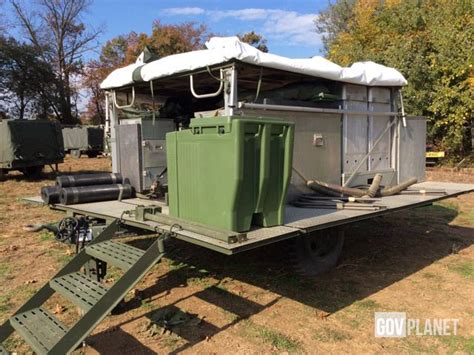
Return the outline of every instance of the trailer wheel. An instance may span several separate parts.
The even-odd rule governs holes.
[[[23,168],[21,171],[25,177],[30,178],[34,178],[32,179],[39,178],[41,175],[42,171],[44,167],[44,165],[39,165],[41,166],[34,166]]]
[[[79,150],[73,149],[75,150],[71,150],[70,153],[70,155],[74,158],[79,159],[81,156],[81,151]]]
[[[96,151],[88,151],[87,154],[88,158],[95,158],[97,157],[99,153]]]
[[[6,169],[0,168],[0,181],[3,181],[6,177],[7,173],[8,175],[8,170]]]
[[[344,243],[344,232],[343,228],[333,228],[315,232],[309,235],[305,235],[292,240],[290,256],[295,271],[302,276],[307,276],[312,277],[327,271],[336,265],[342,252],[342,248]]]

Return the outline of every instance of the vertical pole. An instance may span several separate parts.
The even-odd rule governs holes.
[[[226,116],[231,116],[236,114],[237,102],[238,99],[237,94],[237,72],[235,66],[230,67],[232,68],[223,69],[224,73],[225,83],[224,91],[225,113]]]
[[[110,130],[110,139],[112,163],[112,173],[119,173],[119,158],[120,160],[119,153],[119,145],[120,143],[118,138],[116,129],[118,125],[117,118],[117,113],[116,109],[115,104],[106,107],[109,112]],[[107,102],[108,104],[108,99]]]

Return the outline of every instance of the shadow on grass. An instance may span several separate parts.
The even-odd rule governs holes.
[[[179,352],[240,322],[266,309],[283,297],[289,298],[324,313],[334,313],[395,283],[437,261],[474,243],[474,233],[466,233],[470,228],[452,227],[447,224],[457,216],[456,209],[436,205],[400,212],[394,214],[348,225],[346,229],[346,241],[342,258],[338,266],[329,272],[311,279],[300,277],[292,271],[287,257],[289,248],[288,242],[281,242],[244,253],[231,256],[227,256],[173,239],[167,243],[168,258],[170,259],[170,271],[157,279],[155,283],[142,291],[143,298],[150,298],[172,289],[201,280],[202,291],[187,296],[183,299],[196,297],[221,309],[232,316],[228,324],[220,328],[210,324],[204,323],[197,328],[190,328],[183,325],[177,333],[185,342],[174,351]],[[229,279],[235,280],[270,291],[277,296],[274,300],[265,304],[256,303],[227,290],[224,283]],[[132,299],[125,307],[124,311],[140,307],[140,303]],[[219,283],[205,281],[210,276]],[[148,312],[146,316],[151,319],[155,311]],[[166,307],[174,307],[181,299]],[[144,240],[136,241],[143,247]]]

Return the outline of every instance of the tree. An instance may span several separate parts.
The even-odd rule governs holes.
[[[473,9],[469,0],[442,0],[410,1],[390,0],[383,1],[373,0],[359,0],[355,1],[339,1],[327,9],[322,15],[323,21],[318,24],[317,31],[326,34],[323,38],[329,59],[343,65],[348,65],[356,61],[372,60],[399,69],[408,80],[408,85],[403,89],[407,111],[412,114],[426,116],[428,120],[428,137],[430,142],[440,148],[454,153],[463,155],[469,150],[470,142],[468,130],[473,112],[474,90],[468,79],[472,74],[474,31]],[[351,10],[344,14],[339,9],[348,5]]]
[[[253,46],[263,52],[268,52],[267,41],[263,37],[263,36],[258,34],[253,31],[245,33],[242,35],[238,35],[239,39],[243,42],[247,43]]]
[[[49,102],[51,99],[51,87],[55,82],[54,72],[49,64],[42,61],[39,54],[33,46],[18,42],[13,38],[8,38],[0,37],[0,70],[2,74],[0,80],[0,95],[4,106],[2,109],[9,112],[14,117],[24,119],[26,113],[40,112],[38,116],[47,116],[48,112]]]
[[[126,35],[121,35],[110,40],[103,46],[98,60],[92,60],[88,62],[84,71],[83,83],[84,87],[90,91],[91,95],[87,107],[88,116],[92,118],[95,122],[104,122],[105,107],[103,107],[104,99],[104,95],[100,88],[100,84],[110,72],[117,68],[133,63],[146,46],[155,54],[159,57],[163,57],[173,54],[186,52],[203,48],[205,42],[211,35],[208,31],[206,25],[188,22],[182,24],[166,25],[157,20],[153,22],[151,34],[132,32]]]
[[[58,118],[64,123],[75,123],[77,119],[77,112],[73,116],[74,98],[74,88],[71,83],[74,75],[78,75],[82,66],[81,59],[84,53],[95,47],[95,41],[100,31],[87,32],[85,24],[81,20],[81,14],[89,7],[89,0],[38,0],[39,12],[31,11],[28,6],[21,3],[17,0],[10,0],[25,35],[40,55],[44,62],[52,64],[55,70],[58,98],[57,102],[51,102],[53,110]]]

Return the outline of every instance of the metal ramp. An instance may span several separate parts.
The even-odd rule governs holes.
[[[102,320],[113,310],[126,295],[164,255],[163,234],[145,251],[129,245],[111,240],[120,226],[118,220],[112,223],[87,246],[83,249],[46,284],[34,295],[8,320],[0,326],[0,355],[9,354],[2,344],[15,330],[37,354],[68,354],[75,350]],[[41,306],[56,292],[82,309],[84,315],[71,327],[67,327]],[[98,281],[104,276],[99,274],[95,277],[80,270],[91,261],[106,263],[120,268],[125,273],[110,288]]]

